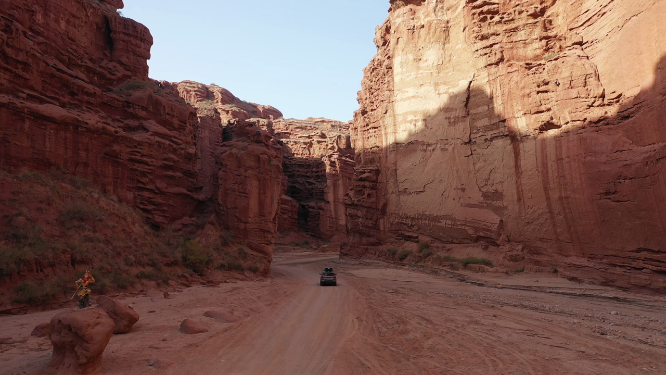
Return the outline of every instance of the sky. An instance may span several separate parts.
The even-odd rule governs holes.
[[[374,42],[375,28],[388,17],[389,0],[233,0],[159,0],[124,0],[125,6],[120,13],[145,25],[151,30],[154,40],[150,62],[150,78],[175,82],[187,80],[222,86],[242,100],[276,107],[288,118],[322,117],[342,121],[349,121],[358,107],[357,92],[361,89],[362,71],[376,53]]]

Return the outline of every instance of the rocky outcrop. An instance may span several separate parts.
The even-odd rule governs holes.
[[[216,113],[220,118],[223,123],[229,120],[236,119],[241,119],[260,118],[273,120],[283,117],[282,113],[274,107],[257,104],[244,101],[236,97],[229,91],[217,85],[206,85],[191,81],[184,81],[177,83],[170,83],[163,80],[161,83],[166,87],[177,92],[180,97],[200,109],[199,116],[209,113]]]
[[[452,243],[482,242],[497,246],[519,244],[526,254],[543,262],[566,263],[584,270],[587,278],[610,284],[666,290],[666,229],[666,183],[666,134],[663,130],[666,116],[666,77],[663,73],[666,50],[665,26],[657,17],[666,13],[664,2],[597,1],[539,1],[426,0],[422,1],[393,1],[388,19],[375,31],[378,53],[367,67],[351,132],[357,154],[355,180],[347,202],[348,226],[355,245],[371,245],[402,238],[419,238]]]
[[[180,329],[180,331],[185,334],[197,334],[204,333],[208,331],[208,329],[204,327],[200,324],[194,321],[189,319],[186,319],[181,322]]]
[[[51,1],[41,0],[28,1],[7,0],[0,9],[0,68],[4,72],[0,78],[0,154],[3,169],[13,173],[25,170],[42,171],[58,168],[91,180],[104,192],[115,195],[124,202],[139,208],[155,224],[165,224],[190,213],[199,198],[194,192],[197,174],[194,135],[195,111],[176,96],[169,94],[148,78],[148,65],[152,36],[146,27],[117,13],[116,7],[122,6],[122,1],[95,2],[80,0]]]
[[[235,238],[247,239],[247,246],[253,250],[271,258],[277,232],[277,223],[282,193],[283,170],[282,165],[283,149],[270,134],[261,128],[261,121],[237,120],[227,126],[226,133],[230,140],[223,143],[217,159],[219,166],[218,183],[219,189],[216,202],[218,215],[229,230],[234,233]]]
[[[185,81],[178,83],[172,83],[165,81],[159,82],[165,90],[183,99],[196,108],[198,120],[196,127],[196,152],[198,177],[196,183],[201,192],[203,199],[209,199],[215,195],[218,189],[217,180],[219,167],[216,163],[216,157],[224,139],[224,130],[230,121],[237,120],[262,119],[267,120],[261,122],[253,121],[265,130],[270,130],[271,120],[283,117],[281,112],[273,107],[250,103],[240,100],[227,90],[217,85],[206,85],[191,81]]]
[[[31,336],[36,337],[45,337],[49,335],[51,330],[51,324],[49,323],[41,323],[35,327],[31,333]]]
[[[107,296],[99,296],[96,301],[100,308],[102,308],[114,322],[115,326],[113,332],[115,334],[122,334],[130,332],[133,326],[140,318],[139,314],[129,307]]]
[[[294,210],[288,206],[281,214],[281,221],[292,223],[297,221],[299,228],[318,237],[331,238],[337,234],[346,234],[346,215],[344,199],[352,180],[354,165],[354,151],[351,146],[348,123],[324,119],[288,120],[282,119],[274,122],[273,129],[276,137],[285,145],[284,171],[288,181],[286,194],[298,203],[297,218],[293,218]]]
[[[93,308],[88,309],[63,312],[51,319],[51,327],[50,338],[53,345],[53,353],[49,368],[50,373],[61,374],[91,374],[97,372],[101,369],[102,355],[113,334],[114,323],[102,309]]]
[[[278,232],[282,233],[297,230],[299,229],[298,213],[299,211],[299,204],[296,200],[284,194],[281,198],[279,218],[278,219]]]

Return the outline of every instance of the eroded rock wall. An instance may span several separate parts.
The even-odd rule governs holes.
[[[252,120],[237,120],[228,125],[231,140],[223,143],[217,158],[219,166],[218,183],[217,210],[221,220],[234,234],[236,239],[246,239],[247,246],[271,259],[277,233],[279,211],[283,192],[283,180],[284,176],[282,167],[283,149],[276,139]]]
[[[196,126],[196,151],[198,176],[196,185],[200,188],[204,199],[208,199],[214,196],[218,189],[217,182],[219,167],[216,163],[216,157],[224,139],[224,128],[233,120],[263,119],[267,121],[252,121],[258,126],[270,132],[272,124],[271,120],[283,117],[282,113],[274,107],[245,102],[236,97],[229,91],[217,85],[206,85],[191,81],[186,81],[175,83],[159,81],[163,88],[169,92],[180,97],[196,108],[198,122]]]
[[[197,176],[194,131],[197,118],[194,109],[174,95],[169,95],[156,82],[148,80],[148,61],[153,38],[146,27],[116,13],[123,1],[105,1],[67,0],[55,2],[44,0],[5,0],[0,8],[0,161],[2,168],[14,173],[21,171],[44,171],[56,168],[90,179],[104,192],[118,196],[122,201],[139,208],[155,224],[165,224],[189,214],[199,198],[194,188]]]
[[[639,2],[603,0],[451,1],[427,0],[423,1],[392,1],[388,19],[377,29],[375,41],[379,51],[367,67],[351,132],[356,152],[356,178],[348,198],[348,226],[355,245],[377,245],[389,239],[421,236],[448,243],[486,242],[495,245],[520,244],[525,251],[545,262],[565,262],[593,272],[587,275],[602,282],[624,286],[665,289],[666,253],[666,73],[666,25],[661,20],[666,13],[666,1]]]
[[[348,124],[332,120],[311,118],[305,120],[281,119],[274,122],[273,127],[276,136],[285,146],[284,170],[287,181],[286,195],[299,204],[296,211],[291,208],[294,204],[286,205],[280,219],[286,223],[298,223],[298,228],[319,237],[329,239],[337,235],[346,237],[346,211],[344,199],[350,185],[354,171],[354,151],[351,146]],[[294,225],[285,224],[283,229],[290,228]]]

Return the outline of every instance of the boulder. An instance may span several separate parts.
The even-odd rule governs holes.
[[[180,330],[182,333],[189,334],[198,334],[203,333],[208,331],[208,329],[207,329],[198,323],[194,321],[189,319],[184,319],[186,320],[183,320],[180,326]]]
[[[575,266],[587,281],[626,288],[648,288],[661,293],[666,292],[664,253],[666,238],[666,184],[662,183],[666,164],[666,140],[664,129],[666,114],[666,25],[658,15],[666,14],[666,2],[617,0],[609,10],[581,21],[580,15],[593,5],[603,7],[609,1],[522,1],[452,1],[461,10],[444,18],[435,1],[394,0],[386,22],[377,29],[375,40],[378,50],[365,73],[350,134],[356,151],[356,168],[351,188],[343,192],[350,242],[343,247],[344,255],[371,256],[375,250],[363,246],[388,241],[410,233],[453,244],[501,245],[508,241],[525,246],[525,261]],[[509,261],[521,259],[522,255],[509,255]]]
[[[50,339],[53,345],[53,353],[51,361],[48,367],[52,373],[61,374],[91,374],[101,370],[102,355],[113,334],[115,324],[103,309],[97,308],[87,309],[63,312],[52,318],[51,323]]]
[[[129,307],[113,299],[106,296],[101,296],[96,299],[98,304],[114,322],[115,326],[113,332],[115,334],[119,334],[128,333],[132,327],[139,319],[139,314]]]
[[[42,323],[35,327],[31,333],[31,336],[38,337],[46,337],[50,332],[51,328],[51,324],[49,323]]]

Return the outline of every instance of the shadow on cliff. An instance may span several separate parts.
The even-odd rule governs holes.
[[[326,165],[321,158],[300,158],[292,156],[284,156],[283,167],[284,173],[288,180],[286,192],[286,195],[298,202],[298,229],[316,236],[321,236],[321,230],[320,225],[321,217],[321,206],[325,200],[325,188],[327,184]],[[292,153],[288,145],[284,145],[288,153]]]
[[[666,146],[666,58],[662,58],[655,68],[655,84],[644,88],[633,98],[606,99],[604,105],[615,114],[577,126],[542,126],[532,135],[522,136],[485,91],[472,85],[465,91],[452,94],[442,107],[422,121],[422,126],[388,147],[357,151],[357,169],[360,173],[350,194],[349,229],[353,244],[378,245],[393,240],[418,239],[420,235],[445,243],[486,243],[492,246],[505,245],[544,260],[544,265],[557,263],[553,258],[570,256],[591,259],[622,269],[646,270],[638,282],[653,289],[666,289],[666,281],[655,281],[655,276],[666,271]],[[601,275],[601,283],[627,286],[624,281],[612,280]],[[377,175],[376,187],[367,175],[374,170]],[[384,129],[389,138],[394,129]]]

